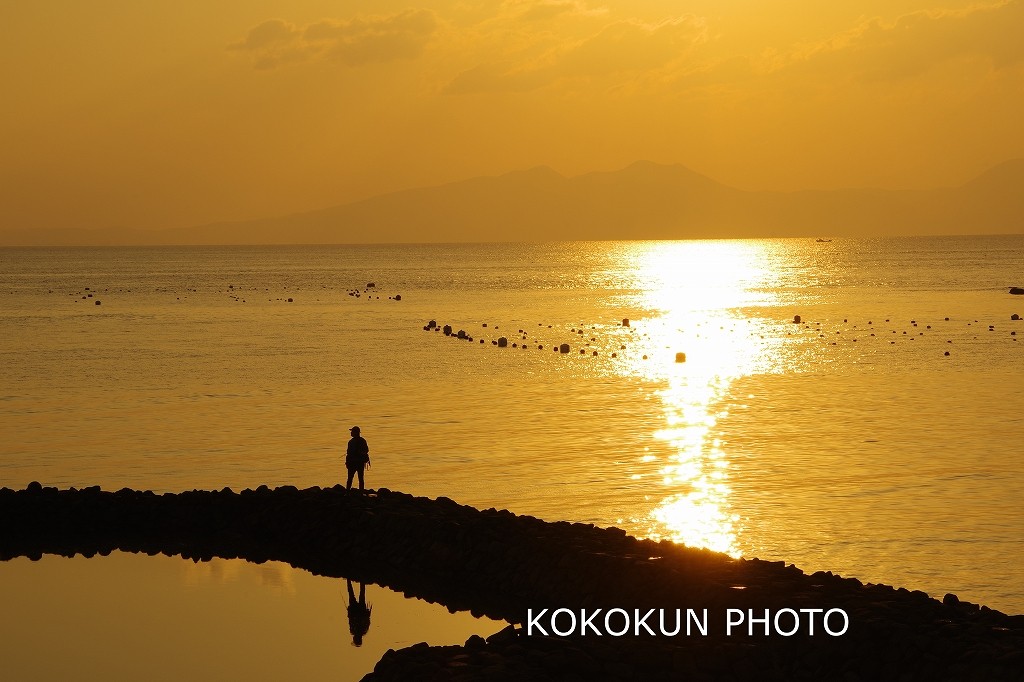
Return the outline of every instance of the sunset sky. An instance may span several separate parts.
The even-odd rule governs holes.
[[[546,165],[565,175],[620,168],[640,159],[683,164],[724,183],[747,190],[855,187],[919,188],[961,184],[1002,160],[1024,156],[1024,1],[880,0],[817,2],[790,0],[515,0],[480,2],[473,0],[225,0],[210,3],[187,0],[40,0],[5,3],[0,13],[0,66],[4,93],[0,116],[0,229],[44,227],[169,227],[287,214],[403,189]]]

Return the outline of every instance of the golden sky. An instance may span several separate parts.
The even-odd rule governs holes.
[[[1024,1],[886,0],[812,2],[792,0],[493,0],[291,0],[146,0],[38,0],[4,3],[0,13],[0,155],[0,227],[166,227],[269,216],[318,208],[389,191],[544,165],[567,175],[619,168],[639,159],[682,164],[724,183],[749,190],[854,187],[916,188],[960,184],[1006,158],[1024,157]]]

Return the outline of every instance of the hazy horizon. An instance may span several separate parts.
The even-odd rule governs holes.
[[[729,187],[682,165],[637,161],[621,169],[566,176],[547,166],[388,193],[362,200],[286,215],[164,229],[126,228],[0,229],[0,246],[99,246],[417,243],[578,241],[636,239],[708,239],[723,238],[923,236],[977,234],[1019,234],[1024,226],[1024,158],[1004,161],[960,186],[922,190],[851,189],[759,192]]]
[[[1024,156],[1024,137],[1017,122],[1024,103],[1024,49],[1016,30],[1024,21],[1024,0],[975,3],[964,0],[870,0],[807,7],[806,3],[694,0],[683,7],[663,1],[513,0],[495,3],[300,0],[296,2],[145,4],[111,0],[98,7],[54,0],[7,9],[0,48],[7,91],[0,130],[4,158],[0,186],[0,230],[125,227],[152,230],[284,216],[417,188],[547,166],[568,177],[623,168],[638,160],[683,165],[728,187],[767,192],[879,187],[898,191],[960,186],[1002,162]],[[399,242],[422,236],[415,230],[396,230]]]

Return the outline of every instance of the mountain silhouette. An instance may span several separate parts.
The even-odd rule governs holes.
[[[0,232],[0,244],[240,244],[539,241],[623,239],[678,239],[735,237],[920,235],[1024,233],[1024,158],[998,164],[960,187],[920,190],[848,189],[781,192],[739,190],[722,184],[682,166],[639,161],[620,170],[565,177],[546,166],[489,177],[479,177],[443,185],[399,191],[328,208],[279,217],[161,230],[29,230]]]

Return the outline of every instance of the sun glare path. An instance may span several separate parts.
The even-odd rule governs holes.
[[[760,242],[741,241],[687,242],[638,245],[636,256],[637,277],[648,283],[642,304],[658,316],[641,324],[646,354],[657,361],[636,360],[633,371],[665,386],[659,393],[665,426],[652,435],[665,444],[667,452],[658,471],[660,502],[647,514],[648,535],[739,556],[737,536],[740,517],[730,504],[729,454],[713,433],[717,421],[725,416],[725,398],[734,379],[752,372],[762,362],[763,345],[755,342],[733,310],[752,304],[752,291],[762,289],[769,278]],[[676,361],[676,352],[686,354]]]

